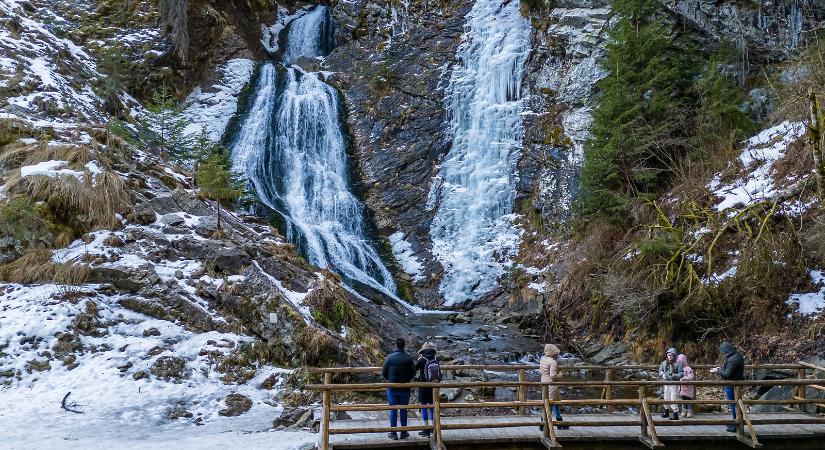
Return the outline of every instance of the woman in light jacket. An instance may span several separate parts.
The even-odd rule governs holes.
[[[540,360],[540,364],[541,382],[550,382],[557,381],[558,373],[558,364],[555,358],[559,355],[560,351],[557,346],[550,344],[546,344],[544,348],[544,355]],[[559,386],[548,386],[548,398],[552,401],[560,401]],[[563,421],[560,412],[559,405],[555,404],[552,407],[552,411],[555,416],[555,420],[560,422]],[[558,426],[559,429],[567,429],[570,427],[564,426]],[[543,424],[539,427],[543,430]]]

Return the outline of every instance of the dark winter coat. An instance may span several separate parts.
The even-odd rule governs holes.
[[[401,350],[396,350],[388,355],[385,359],[382,371],[382,375],[384,379],[391,383],[409,383],[415,376],[415,363],[411,355]]]
[[[426,378],[425,369],[428,362],[436,359],[436,349],[425,349],[419,352],[420,357],[416,362],[415,368],[418,373],[419,381],[426,382]],[[422,404],[433,404],[433,388],[420,387],[418,391],[418,401]]]
[[[741,354],[728,342],[723,342],[720,346],[720,350],[725,356],[725,362],[721,369],[718,373],[722,379],[729,380],[744,380],[744,360]]]

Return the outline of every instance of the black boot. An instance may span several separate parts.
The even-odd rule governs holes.
[[[401,439],[405,439],[409,437],[409,433],[405,431],[402,431],[400,434],[399,438]]]
[[[669,411],[666,408],[663,413],[661,415],[662,418],[668,418],[670,415]]]
[[[674,412],[673,412],[670,418],[670,420],[679,420],[679,416],[678,413]]]
[[[389,433],[388,434],[388,438],[394,440],[398,440],[398,436],[396,432],[391,432]]]
[[[726,431],[729,432],[737,432],[737,427],[734,425],[727,425],[726,427]]]
[[[557,425],[557,429],[562,430],[566,430],[570,428],[569,426],[561,425]],[[563,418],[559,417],[554,420],[557,422],[563,422]]]
[[[431,435],[431,431],[429,430],[421,430],[423,431],[419,431],[418,434],[419,436],[428,437]]]

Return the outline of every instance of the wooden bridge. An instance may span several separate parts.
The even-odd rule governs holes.
[[[668,382],[646,380],[616,380],[616,374],[624,375],[641,371],[656,371],[659,366],[647,365],[596,366],[559,366],[561,372],[585,371],[604,374],[604,380],[541,382],[528,380],[527,374],[539,367],[526,365],[441,365],[446,380],[441,382],[383,383],[360,383],[334,382],[341,379],[380,373],[380,367],[312,369],[323,376],[323,384],[307,385],[306,389],[321,392],[323,407],[318,447],[323,450],[412,447],[428,447],[433,450],[480,445],[489,448],[532,448],[560,448],[565,442],[578,443],[617,441],[640,442],[650,448],[662,448],[668,442],[723,440],[738,441],[753,448],[761,447],[760,438],[793,442],[821,442],[809,448],[825,448],[825,416],[809,414],[811,407],[825,407],[825,400],[806,398],[807,387],[825,392],[825,381],[816,377],[825,374],[825,367],[801,362],[788,364],[762,364],[745,366],[751,375],[758,370],[792,372],[796,378],[739,381],[701,380],[678,383],[712,387],[734,386],[735,400],[713,399],[682,400],[665,402],[654,391]],[[395,387],[413,388],[433,387],[434,417],[431,426],[411,418],[407,427],[388,428],[386,418],[332,421],[332,417],[347,411],[364,413],[422,409],[422,404],[391,406],[384,403],[333,402],[333,394],[379,391]],[[439,394],[448,389],[491,389],[512,388],[516,393],[514,401],[445,401]],[[654,407],[674,403],[721,408],[723,412],[702,413],[677,421],[654,419]],[[746,387],[793,386],[794,398],[770,400],[752,399],[742,393]],[[579,398],[554,401],[546,395],[551,385],[571,390],[600,389],[599,398]],[[571,429],[559,430],[550,408],[554,406],[595,407],[604,411],[598,414],[566,414],[563,424]],[[497,379],[476,382],[448,381],[449,375],[468,371],[480,371]],[[385,434],[391,431],[414,431],[431,430],[431,438],[418,437],[415,433],[405,440],[393,441]],[[505,415],[455,415],[457,410],[503,411]],[[778,405],[780,412],[752,413],[749,408],[756,405]],[[636,393],[632,398],[615,398],[618,390]],[[696,365],[697,378],[711,365]],[[725,408],[732,404],[737,412],[735,420]],[[736,427],[736,433],[730,433],[724,429],[728,424]]]

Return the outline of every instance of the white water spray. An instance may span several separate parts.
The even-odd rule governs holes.
[[[430,230],[433,243],[433,253],[446,269],[440,287],[447,305],[474,299],[493,290],[509,259],[517,250],[521,232],[512,224],[512,209],[517,178],[516,169],[523,135],[521,87],[526,59],[529,53],[530,22],[519,13],[520,2],[509,0],[477,0],[467,17],[466,31],[458,51],[459,62],[452,72],[446,105],[453,139],[452,146],[440,168],[429,193],[428,206],[437,209]]]

